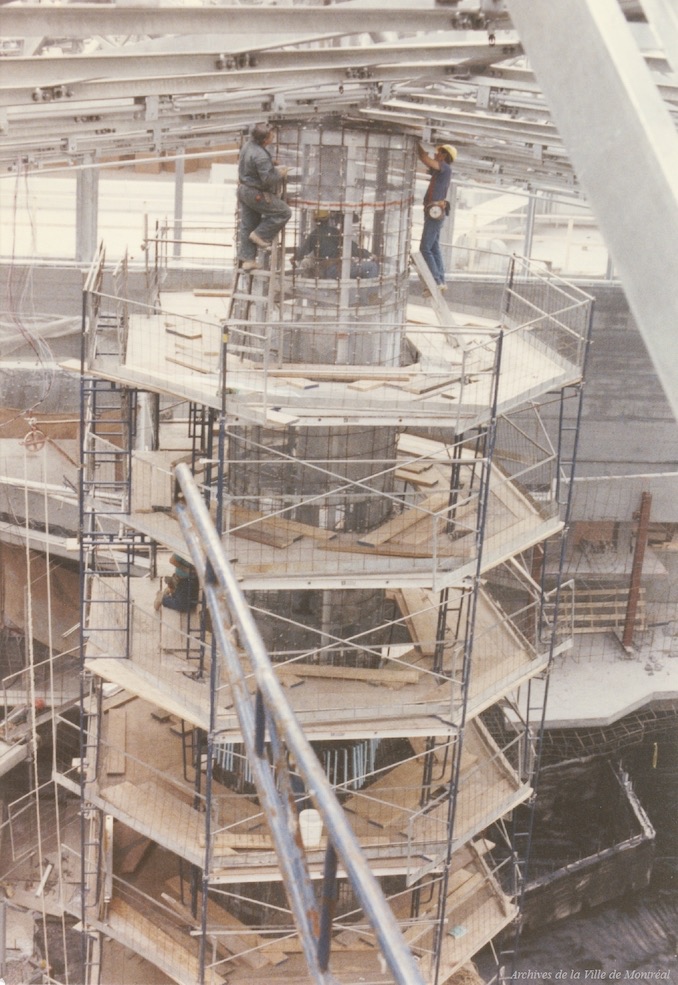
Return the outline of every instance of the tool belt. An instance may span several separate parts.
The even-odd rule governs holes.
[[[238,187],[242,188],[254,193],[256,201],[264,200],[269,204],[272,200],[273,196],[271,192],[243,182],[239,182]]]
[[[435,220],[441,220],[450,214],[450,203],[446,200],[439,200],[428,203],[425,207],[425,212],[428,217]]]

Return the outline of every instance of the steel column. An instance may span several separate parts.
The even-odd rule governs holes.
[[[94,259],[97,248],[99,175],[96,169],[86,169],[77,171],[76,178],[76,254],[75,259],[79,262],[89,263]]]
[[[678,413],[678,348],[674,343],[675,317],[678,306],[678,255],[674,247],[678,239],[678,133],[616,0],[554,0],[538,5],[532,0],[507,0],[507,7],[545,95],[576,172],[594,210],[638,325],[674,413]],[[572,68],[572,53],[576,51],[576,66]]]

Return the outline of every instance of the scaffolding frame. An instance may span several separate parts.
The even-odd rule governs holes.
[[[485,348],[490,340],[494,348],[493,362],[494,398],[482,422],[478,419],[468,435],[448,446],[428,446],[424,443],[414,453],[405,443],[404,460],[400,462],[400,469],[409,473],[404,480],[403,492],[395,497],[390,493],[385,494],[406,514],[423,502],[422,518],[431,517],[452,535],[452,542],[469,535],[474,544],[473,561],[450,579],[441,582],[438,572],[439,562],[436,552],[427,551],[430,569],[435,573],[432,579],[419,573],[414,578],[415,583],[425,586],[430,579],[430,601],[421,596],[418,605],[433,615],[432,629],[421,634],[421,628],[410,629],[424,649],[431,648],[431,672],[442,682],[452,682],[455,696],[453,704],[437,729],[428,727],[429,739],[422,735],[421,776],[417,811],[413,811],[407,823],[410,831],[408,854],[412,853],[418,840],[417,831],[424,823],[424,838],[430,840],[431,822],[427,818],[437,816],[443,806],[448,815],[446,821],[435,820],[432,846],[437,841],[439,849],[425,866],[408,864],[408,881],[415,889],[409,909],[411,919],[423,921],[432,936],[428,945],[420,944],[419,954],[429,962],[431,980],[438,981],[446,944],[443,936],[446,916],[449,882],[454,872],[454,856],[469,839],[481,835],[486,821],[498,809],[488,807],[480,812],[476,822],[461,819],[458,839],[449,835],[454,829],[456,809],[463,801],[464,775],[463,755],[467,729],[466,714],[475,715],[474,708],[481,708],[498,696],[497,682],[488,686],[478,698],[480,704],[470,701],[473,654],[485,632],[496,633],[484,620],[478,621],[476,610],[479,603],[481,577],[497,565],[494,557],[483,567],[483,547],[487,541],[488,509],[492,508],[494,483],[519,490],[522,497],[547,489],[551,496],[558,486],[558,481],[564,465],[560,438],[555,445],[546,440],[537,401],[531,399],[532,411],[528,411],[529,421],[520,405],[510,398],[509,403],[515,403],[514,419],[508,406],[508,413],[500,413],[501,393],[500,389],[502,345],[505,339],[505,330],[500,330],[492,342],[491,335],[482,344]],[[251,507],[252,497],[246,497],[242,505],[225,491],[219,477],[235,467],[227,453],[233,425],[241,419],[241,412],[223,387],[221,394],[211,407],[188,400],[188,432],[194,436],[198,433],[203,437],[195,443],[189,457],[190,467],[179,464],[178,469],[186,468],[200,479],[202,486],[202,497],[218,515],[224,543],[232,546],[241,544],[240,530],[246,533],[245,548],[253,543],[260,547],[272,522],[280,526],[295,524],[303,527],[303,521],[294,518],[305,515],[308,520],[308,509],[345,495],[367,495],[373,499],[385,496],[370,489],[370,480],[342,479],[339,484],[320,497],[316,494],[282,504],[277,510],[270,501],[261,500],[259,509],[248,515],[246,510]],[[522,261],[516,260],[510,267],[504,310],[508,332],[522,327],[516,311],[519,304],[527,313],[528,331],[552,317],[548,330],[556,339],[563,331],[565,340],[572,330],[566,323],[576,305],[559,283],[549,306],[551,310],[538,313],[538,299],[547,293],[551,277],[540,270],[534,272]],[[238,732],[216,717],[219,713],[214,710],[206,715],[203,726],[195,733],[199,744],[193,749],[193,762],[207,761],[204,793],[200,768],[194,770],[195,791],[208,819],[213,817],[219,796],[215,801],[211,771],[218,736],[237,738]],[[228,865],[221,875],[213,868],[210,875],[210,857],[215,857],[207,846],[224,830],[217,821],[212,835],[205,838],[205,864],[199,865],[199,854],[192,866],[198,877],[199,889],[195,885],[192,893],[193,907],[202,925],[200,960],[203,975],[215,973],[207,954],[207,906],[210,887],[229,884]],[[525,680],[527,688],[533,673],[545,674],[549,659],[538,657],[545,652],[538,627],[540,602],[529,603],[524,614],[514,613],[513,634],[522,624],[523,630],[515,637],[530,647],[529,640],[533,639],[537,647],[532,667],[524,671],[517,670],[510,673],[504,686],[509,689],[518,681]],[[523,776],[529,780],[529,764],[535,761],[535,742],[539,727],[535,709],[528,708],[529,713],[523,725],[523,734],[515,739],[522,752],[513,754],[511,745],[503,751],[497,747],[493,755],[500,762],[508,762],[507,757],[521,760]],[[447,490],[443,506],[431,511],[426,505],[426,486],[411,485],[416,476],[439,466],[441,451],[448,464],[449,473],[443,484]],[[323,669],[317,662],[318,643],[307,651],[303,648],[294,654],[284,649],[277,657],[274,653],[274,667],[299,672],[303,667]],[[201,655],[197,677],[211,673],[210,668],[215,666],[213,642],[204,617],[201,621],[199,650]],[[356,805],[364,800],[369,813],[378,818],[378,802],[370,793],[372,787],[368,786],[364,794],[358,790],[352,796]],[[401,628],[407,624],[412,628],[420,617],[410,603],[391,624]],[[459,641],[456,647],[458,654],[457,669],[452,672],[447,657],[450,624],[455,626],[454,634]],[[435,779],[439,772],[442,752],[449,744],[449,751],[443,755],[449,766],[443,772],[449,779],[441,801]],[[531,789],[529,783],[517,786],[503,806],[529,801]],[[472,491],[471,519],[463,521],[463,530],[455,525],[454,519],[465,506],[468,513],[469,496],[460,497],[460,490],[464,487]],[[121,320],[127,328],[123,338],[129,339],[129,332],[134,323],[129,303],[124,298],[117,301],[125,311]],[[576,348],[565,353],[568,360],[574,350],[579,359],[585,350],[586,330],[572,336]],[[502,874],[505,864],[491,878],[496,886],[516,883],[516,875]],[[265,578],[252,581],[250,592],[265,593],[276,585]],[[418,662],[410,662],[407,657],[398,656],[392,666],[406,671],[418,668]],[[158,466],[166,478],[164,496],[173,481],[173,469],[166,464]],[[270,458],[270,468],[287,459],[274,449],[263,450]],[[146,536],[163,544],[163,537],[153,530],[152,513],[147,521]],[[436,900],[437,913],[420,904],[427,892]],[[538,516],[548,518],[550,510],[545,503],[535,498]],[[369,841],[365,849],[373,865],[380,858],[380,851],[369,847]],[[497,422],[502,426],[502,448],[495,451]],[[382,472],[386,461],[372,463],[372,476]],[[160,393],[160,401],[166,403],[171,385],[165,384]],[[312,473],[327,471],[327,465],[310,463]],[[396,591],[412,592],[409,576]],[[127,520],[134,527],[140,520],[131,510]],[[506,615],[498,609],[497,629],[506,621]],[[373,649],[373,643],[365,645],[356,640],[358,647],[368,653]],[[176,500],[171,492],[168,500],[163,500],[165,509]],[[350,787],[339,784],[344,800]],[[563,522],[557,516],[558,521],[551,532],[557,533]],[[180,400],[186,396],[179,385],[176,397]],[[264,359],[263,366],[275,366],[275,360]],[[560,343],[561,359],[569,342]],[[160,423],[158,436],[161,445],[164,425]],[[294,468],[305,468],[304,464],[294,461]],[[97,661],[89,661],[95,674]],[[228,346],[230,334],[223,339],[224,346]],[[339,580],[336,576],[331,576],[329,585]],[[158,312],[157,299],[150,307]],[[306,715],[305,730],[312,720]],[[353,727],[356,736],[364,730]],[[238,323],[238,330],[242,331],[242,318]],[[347,468],[351,463],[347,460],[342,467]],[[465,474],[467,480],[464,484],[460,478]],[[165,515],[162,511],[159,515],[165,523]],[[526,459],[525,449],[532,449]],[[250,583],[246,577],[243,583],[245,587]],[[430,888],[421,894],[428,882]],[[280,581],[290,579],[288,573]],[[313,736],[312,724],[309,736]],[[264,462],[259,452],[259,461]]]

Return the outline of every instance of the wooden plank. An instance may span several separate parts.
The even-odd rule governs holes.
[[[376,946],[376,939],[373,932],[356,930],[347,928],[334,935],[332,939],[332,946],[339,944],[343,949],[353,951],[373,951]]]
[[[424,459],[438,463],[442,462],[450,465],[454,463],[454,446],[433,439],[425,438],[403,431],[398,438],[398,452],[419,459]],[[462,456],[462,460],[473,460],[473,456],[469,453]]]
[[[450,875],[448,883],[448,890],[447,897],[448,901],[454,896],[459,894],[461,890],[469,890],[472,886],[477,885],[478,881],[482,881],[482,875],[477,872],[470,871],[465,867],[461,867]]]
[[[442,518],[434,519],[426,515],[424,515],[406,530],[394,537],[391,542],[393,546],[400,545],[404,547],[412,547],[428,545],[428,552],[432,554],[433,548],[431,541],[435,531],[439,530],[440,526],[446,521]],[[449,496],[446,496],[446,502],[449,502]]]
[[[431,933],[437,922],[432,917],[427,918],[419,918],[416,923],[411,925],[404,930],[403,935],[404,939],[410,947],[416,947],[417,943],[422,940],[425,936]]]
[[[458,375],[451,375],[447,374],[443,375],[426,374],[421,380],[417,379],[406,384],[401,384],[402,388],[412,393],[419,394],[426,394],[441,389],[446,389],[455,385],[459,384],[461,377]]]
[[[362,379],[353,381],[347,384],[347,388],[362,392],[374,390],[384,386],[384,380],[368,380]],[[399,383],[398,385],[403,385]]]
[[[300,376],[315,380],[346,382],[357,380],[406,380],[419,376],[422,371],[417,367],[389,368],[367,365],[337,365],[299,363],[295,364],[286,364],[281,368],[266,368],[267,375],[274,377],[287,377]]]
[[[478,764],[478,756],[471,754],[464,748],[462,751],[460,762],[460,774],[469,772],[472,768]]]
[[[280,525],[276,525],[270,520],[263,519],[257,522],[229,528],[229,532],[234,536],[250,541],[283,550],[299,539],[302,535],[286,530]]]
[[[374,683],[417,683],[420,676],[419,671],[406,669],[399,670],[387,668],[336,667],[329,665],[309,665],[297,662],[290,664],[274,665],[275,672],[285,675],[291,674],[301,678],[308,677],[332,679],[362,680]]]
[[[230,855],[236,850],[259,850],[270,851],[274,850],[274,845],[271,837],[267,830],[257,834],[239,831],[225,830],[212,835],[211,841],[213,854],[217,856]],[[206,844],[204,830],[198,833],[198,843],[202,846]]]
[[[198,835],[204,830],[205,815],[194,809],[186,800],[180,800],[178,796],[152,782],[146,782],[141,786],[128,781],[124,781],[100,791],[101,797],[126,816],[124,822],[127,826],[151,836],[154,830],[159,830],[161,826],[166,833],[170,834],[175,844],[181,844],[191,848],[198,844]]]
[[[280,546],[285,546],[303,537],[310,537],[315,540],[326,541],[334,539],[338,534],[334,531],[325,529],[281,516],[273,516],[235,504],[229,504],[227,512],[228,521],[237,524],[250,524],[252,528],[256,526],[271,533],[271,537],[280,537]],[[240,536],[246,536],[239,530],[230,530],[234,534]]]
[[[361,792],[355,793],[346,800],[344,808],[347,812],[357,815],[385,830],[402,826],[405,822],[408,814],[419,809],[423,776],[423,761],[416,759],[402,763],[378,778]]]
[[[609,589],[575,589],[574,595],[569,589],[560,598],[558,613],[562,631],[566,630],[576,634],[595,633],[602,633],[621,629],[626,618],[626,609],[629,589],[619,588]],[[644,589],[640,589],[635,625],[638,630],[646,627],[646,611]],[[548,604],[546,611],[552,618],[555,613],[555,605]]]
[[[202,330],[195,329],[182,331],[175,328],[165,327],[166,334],[171,335],[190,340],[197,340],[202,339]]]
[[[452,754],[452,741],[444,741],[440,744],[435,746],[428,752],[435,757],[436,762],[441,763],[447,755],[448,761]],[[424,736],[409,736],[408,741],[417,756],[422,756],[427,753],[427,748],[428,738]]]
[[[123,687],[128,691],[155,706],[163,707],[178,718],[183,719],[200,728],[209,729],[209,696],[205,687],[186,678],[181,678],[182,695],[172,683],[173,674],[168,674],[167,680],[149,680],[132,661],[100,658],[96,658],[85,662],[86,668],[94,674]]]
[[[302,390],[318,388],[319,384],[318,382],[302,377],[288,377],[290,378],[281,377],[280,382],[285,383],[289,386],[295,389],[302,389]]]
[[[215,367],[211,366],[207,367],[197,364],[193,361],[167,355],[166,358],[166,362],[178,365],[193,371],[207,375],[215,373]]]
[[[625,601],[628,596],[628,588],[614,588],[592,589],[586,588],[584,589],[576,588],[574,594],[575,600],[582,598],[614,598],[620,600]],[[572,599],[572,593],[570,589],[563,589],[562,598]],[[641,589],[641,593],[645,593],[645,589]]]
[[[149,839],[144,837],[140,837],[136,844],[126,852],[120,864],[119,871],[123,874],[133,874],[137,869],[150,849],[153,847],[154,843]]]
[[[415,486],[422,488],[433,488],[439,484],[441,477],[435,473],[425,474],[407,469],[404,467],[398,467],[395,473],[396,478]]]
[[[419,473],[431,470],[433,467],[433,462],[423,459],[408,459],[398,466],[410,472]]]
[[[276,424],[286,426],[298,423],[299,416],[283,412],[275,408],[266,408],[265,414],[267,423],[272,424]]]
[[[117,898],[110,902],[107,924],[110,928],[112,936],[124,943],[164,972],[176,982],[198,981],[198,967],[197,948],[188,948],[172,938],[169,934],[160,928],[156,920],[139,912],[121,899]],[[223,976],[213,972],[210,981],[214,985],[226,985]],[[191,938],[186,942],[193,946]]]
[[[208,924],[206,935],[210,942],[214,942],[217,952],[221,958],[231,959],[238,958],[236,963],[244,963],[250,968],[257,970],[285,960],[285,955],[278,952],[279,961],[271,961],[265,954],[253,949],[258,946],[254,941],[250,944],[244,937],[231,932],[234,928],[247,931],[246,926],[213,902],[208,900]],[[188,907],[166,893],[161,893],[161,899],[190,927],[201,930],[201,924]],[[223,930],[229,930],[228,934],[218,933]],[[173,883],[179,883],[177,878]]]
[[[364,546],[376,547],[385,543],[424,518],[433,523],[434,517],[425,514],[434,514],[446,507],[448,503],[448,493],[434,493],[415,507],[411,507],[398,516],[382,525],[375,530],[359,538],[358,543]]]
[[[151,709],[151,717],[160,722],[164,723],[171,720],[172,716],[165,709],[158,707]]]
[[[430,597],[423,589],[402,589],[395,592],[395,600],[404,618],[414,645],[424,656],[431,656],[435,655],[438,627],[438,605],[432,605]]]
[[[333,542],[328,542],[322,545],[324,550],[342,553],[365,554],[420,558],[431,558],[434,553],[433,546],[429,543],[410,545],[397,540],[387,542],[374,546],[363,544],[359,541],[338,540]],[[471,559],[473,555],[471,546],[466,546],[466,540],[461,538],[442,548],[438,544],[435,551],[435,557],[454,557]],[[247,567],[250,572],[260,572],[273,570],[270,565],[266,568],[253,565]],[[349,574],[354,573],[351,568]]]

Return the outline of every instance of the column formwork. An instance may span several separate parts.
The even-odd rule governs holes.
[[[278,127],[274,158],[291,169],[286,195],[296,214],[284,242],[286,281],[281,366],[307,364],[393,368],[408,363],[405,331],[416,139],[396,130],[338,118],[317,122],[286,122]],[[228,494],[241,506],[267,513],[285,512],[285,516],[330,531],[364,533],[384,523],[400,504],[394,493],[398,430],[391,426],[244,426],[229,430]],[[378,649],[389,640],[383,590],[309,591],[258,593],[249,600],[272,613],[261,622],[268,646],[284,658],[308,649],[314,662],[364,666],[379,665]],[[361,647],[347,646],[340,641],[360,637]]]

